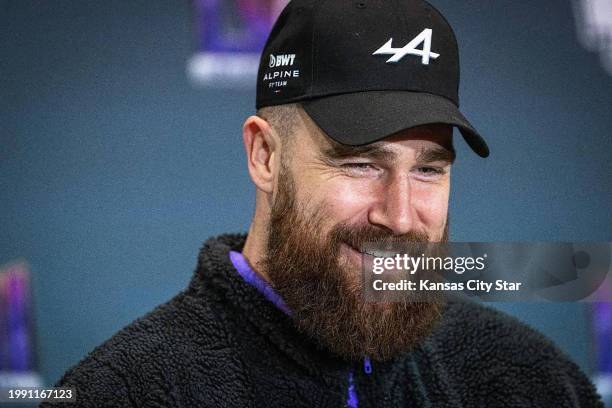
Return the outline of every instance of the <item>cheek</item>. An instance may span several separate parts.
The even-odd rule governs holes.
[[[437,186],[436,188],[429,188],[413,189],[413,204],[421,222],[428,227],[436,229],[443,228],[447,221],[449,198],[449,191],[448,187]]]
[[[365,183],[353,182],[344,180],[336,183],[330,182],[320,185],[318,189],[314,192],[312,199],[320,206],[324,206],[332,221],[335,224],[339,222],[356,222],[362,217],[367,217],[367,211],[372,202],[372,189],[367,187]]]

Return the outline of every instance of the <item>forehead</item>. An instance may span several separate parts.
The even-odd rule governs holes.
[[[444,149],[454,153],[452,142],[452,136],[453,130],[452,126],[444,124],[431,124],[403,130],[370,144],[358,146],[351,146],[338,143],[324,133],[303,110],[300,110],[300,123],[296,130],[296,136],[301,147],[307,151],[319,152],[336,157],[350,156],[375,151],[384,152],[397,155],[410,151],[422,151],[429,148]]]

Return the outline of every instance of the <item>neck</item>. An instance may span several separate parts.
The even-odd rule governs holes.
[[[248,262],[252,269],[260,276],[269,283],[270,281],[263,266],[263,262],[266,254],[267,232],[267,224],[266,220],[268,219],[266,212],[262,210],[262,206],[257,202],[254,217],[249,229],[247,238],[243,247],[242,254]]]

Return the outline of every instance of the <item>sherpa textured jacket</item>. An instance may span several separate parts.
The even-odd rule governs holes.
[[[360,407],[603,407],[592,385],[585,375],[546,338],[507,315],[474,303],[452,303],[447,306],[442,319],[432,334],[414,350],[385,363],[372,363],[372,372],[364,372],[362,362],[348,363],[321,349],[295,329],[290,318],[239,276],[228,256],[230,250],[241,251],[245,235],[224,235],[207,241],[201,251],[197,268],[188,287],[172,299],[131,324],[94,350],[64,375],[57,385],[76,387],[77,407],[341,407],[346,405],[349,373],[354,372],[353,380]],[[48,402],[41,407],[53,407]]]

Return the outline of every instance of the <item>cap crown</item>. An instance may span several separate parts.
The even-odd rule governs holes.
[[[425,92],[445,97],[458,106],[459,62],[457,42],[451,27],[440,13],[426,2],[419,0],[292,0],[283,11],[273,28],[264,49],[260,63],[257,85],[257,108],[332,95],[367,91],[384,90]]]

